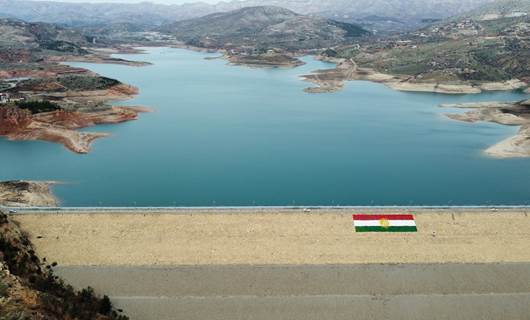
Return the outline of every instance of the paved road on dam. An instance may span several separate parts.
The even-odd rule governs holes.
[[[269,265],[257,266],[239,265],[227,266],[135,267],[60,267],[56,273],[78,288],[92,285],[97,291],[109,294],[117,307],[124,309],[132,319],[190,319],[376,319],[530,319],[530,264],[512,264],[445,264],[367,265],[273,266]]]

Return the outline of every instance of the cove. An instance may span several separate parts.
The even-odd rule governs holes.
[[[0,179],[55,180],[65,182],[53,188],[64,206],[168,206],[383,205],[527,205],[530,199],[530,159],[495,159],[482,154],[483,149],[515,133],[518,128],[486,123],[470,124],[449,120],[443,113],[459,111],[438,108],[438,104],[483,101],[513,101],[527,99],[529,95],[513,92],[492,92],[475,95],[450,95],[398,92],[379,84],[361,81],[348,82],[343,91],[331,94],[307,94],[302,91],[311,84],[299,80],[299,76],[317,69],[331,68],[331,64],[304,57],[306,65],[292,69],[259,69],[228,65],[224,59],[208,60],[203,58],[219,55],[171,48],[147,48],[145,54],[116,56],[126,59],[152,62],[151,66],[141,67],[80,63],[70,63],[138,87],[140,95],[122,105],[144,105],[154,109],[153,113],[142,114],[139,120],[118,125],[96,126],[86,131],[110,132],[112,136],[95,141],[91,154],[78,156],[58,145],[44,142],[14,142],[0,139]]]

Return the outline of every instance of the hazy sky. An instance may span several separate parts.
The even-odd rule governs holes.
[[[169,4],[178,4],[194,2],[198,2],[215,3],[220,2],[220,0],[33,0],[36,1],[45,1],[68,2],[91,2],[95,3],[100,2],[109,2],[120,3],[149,2]]]

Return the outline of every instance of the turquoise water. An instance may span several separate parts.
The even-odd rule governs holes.
[[[227,65],[225,60],[205,60],[204,57],[216,55],[175,49],[148,49],[148,54],[122,56],[128,59],[151,61],[153,66],[143,67],[74,63],[99,73],[138,86],[141,91],[140,96],[124,104],[150,106],[155,112],[141,115],[140,120],[117,125],[98,126],[86,130],[110,132],[113,136],[95,141],[91,154],[78,156],[59,145],[43,142],[15,142],[0,140],[0,179],[58,180],[67,183],[54,188],[65,206],[201,206],[224,205],[430,205],[527,204],[530,199],[530,159],[494,159],[483,155],[482,150],[516,132],[518,128],[485,123],[470,124],[448,120],[442,113],[450,111],[436,107],[442,103],[497,100],[520,100],[528,96],[519,93],[503,92],[455,96],[397,92],[378,84],[363,81],[349,82],[343,91],[333,94],[310,95],[302,91],[308,85],[297,77],[316,69],[328,68],[333,66],[307,57],[305,66],[293,69],[254,69]]]

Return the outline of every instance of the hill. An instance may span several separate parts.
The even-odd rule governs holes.
[[[345,47],[338,49],[337,57],[352,59],[361,67],[374,69],[378,72],[406,77],[412,82],[446,83],[457,84],[465,83],[475,85],[487,82],[502,82],[515,79],[530,83],[530,15],[528,1],[516,0],[502,0],[458,17],[446,20],[426,28],[399,36],[366,43],[360,47]]]
[[[190,45],[212,48],[220,48],[249,46],[261,49],[279,48],[291,51],[306,49],[322,48],[345,43],[349,40],[369,33],[360,27],[355,25],[322,18],[301,15],[280,7],[268,6],[249,7],[223,13],[217,13],[198,18],[177,22],[161,27],[160,31],[171,34]]]
[[[11,19],[0,19],[0,90],[2,94],[2,100],[0,104],[0,135],[13,140],[43,140],[60,143],[74,152],[85,153],[90,150],[90,144],[94,139],[107,136],[101,133],[78,133],[75,129],[92,126],[99,123],[115,123],[137,119],[138,109],[112,107],[107,102],[113,100],[126,99],[137,93],[137,89],[125,85],[116,80],[106,78],[81,68],[71,67],[59,62],[66,61],[82,61],[115,63],[136,65],[140,64],[110,57],[108,53],[93,50],[91,38],[75,30],[45,23],[32,23]]]
[[[76,55],[88,53],[81,47],[89,44],[85,37],[75,30],[62,28],[52,24],[42,23],[28,23],[23,21],[10,19],[0,19],[0,52],[1,62],[21,62],[41,59],[42,57],[52,53],[56,55],[65,54]]]
[[[524,16],[524,14],[530,12],[530,1],[524,0],[499,0],[478,8],[467,13],[465,16],[472,18],[477,18],[481,20],[493,20],[503,18],[514,18]]]

